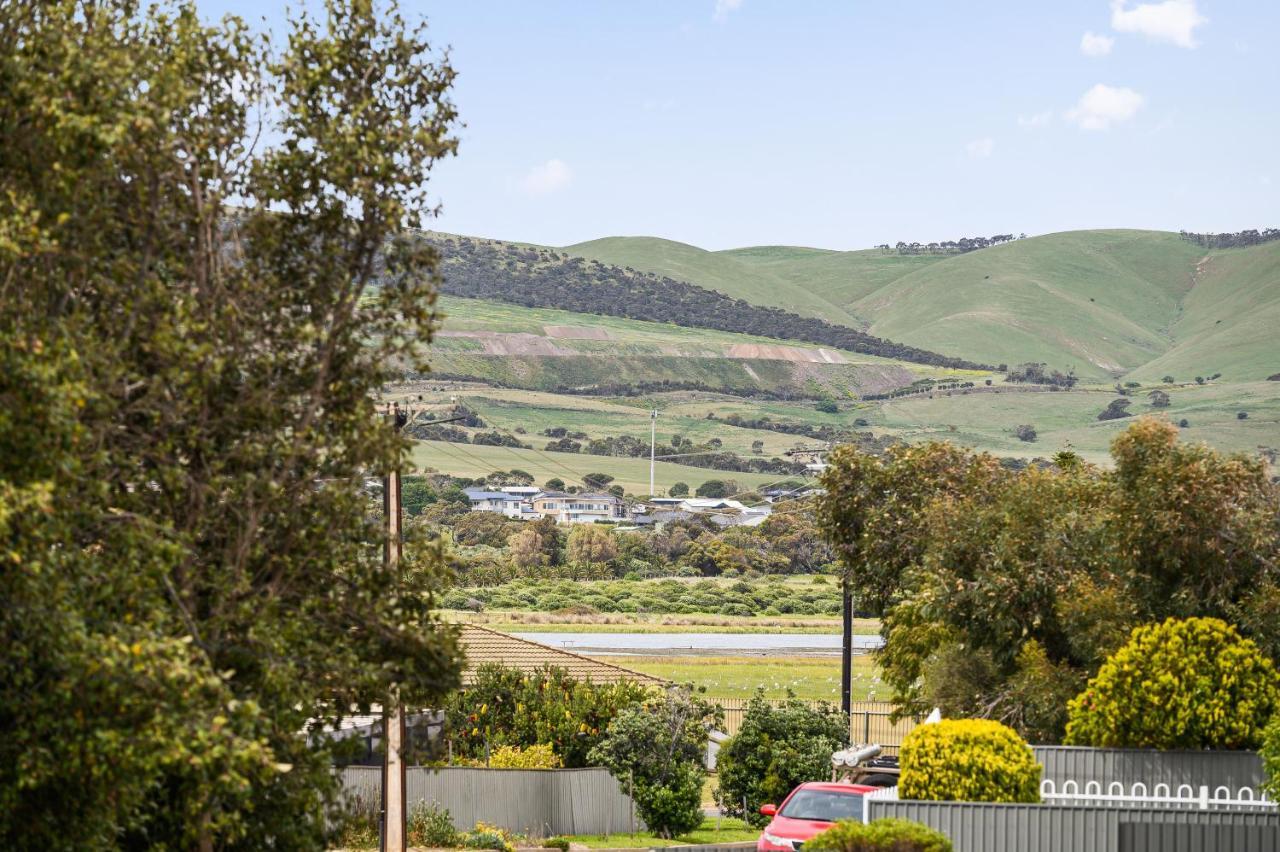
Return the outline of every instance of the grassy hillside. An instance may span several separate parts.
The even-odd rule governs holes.
[[[459,476],[475,477],[503,470],[520,469],[532,474],[539,484],[556,477],[571,485],[582,485],[582,476],[594,472],[608,473],[630,493],[649,494],[649,463],[647,459],[609,457],[432,441],[419,441],[414,446],[413,460],[419,470],[431,469]],[[745,488],[753,488],[788,479],[779,475],[726,472],[680,465],[659,461],[655,465],[655,487],[664,493],[674,482],[685,482],[691,491],[708,479],[734,480]]]
[[[1051,234],[958,256],[902,256],[878,250],[843,252],[775,245],[711,252],[674,242],[647,238],[606,238],[565,248],[567,252],[673,276],[759,304],[785,306],[838,322],[861,324],[876,336],[988,364],[1042,361],[1062,370],[1073,368],[1085,380],[1103,381],[1132,373],[1139,382],[1219,372],[1249,381],[1280,371],[1266,344],[1280,312],[1280,241],[1242,249],[1207,250],[1166,231],[1104,230]]]
[[[894,333],[917,344],[924,339],[943,352],[962,352],[997,362],[1043,361],[1060,368],[1074,368],[1081,377],[1102,379],[1131,371],[1162,355],[1171,347],[1169,328],[1178,317],[1180,300],[1192,289],[1194,269],[1204,250],[1172,234],[1140,231],[1086,231],[1037,237],[949,258],[900,278],[856,302],[855,310],[873,319],[871,327],[876,334]]]
[[[438,374],[456,378],[472,378],[505,387],[564,392],[616,389],[622,383],[649,389],[671,386],[775,397],[846,398],[906,385],[923,376],[940,378],[983,375],[900,362],[875,356],[742,334],[443,296],[444,329],[433,345],[432,367]]]
[[[1134,371],[1134,379],[1153,382],[1167,373],[1183,380],[1220,373],[1229,381],[1261,380],[1280,371],[1280,241],[1257,246],[1212,251],[1197,267],[1196,283],[1182,303],[1182,311],[1170,329],[1175,342],[1170,350]]]
[[[878,250],[844,252],[800,247],[764,246],[713,252],[674,241],[645,237],[610,237],[564,247],[569,254],[676,278],[757,304],[769,305],[855,327],[864,327],[867,323],[852,310],[852,302],[905,274],[943,259],[929,256],[903,256]]]

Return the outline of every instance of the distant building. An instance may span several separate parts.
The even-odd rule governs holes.
[[[749,507],[739,501],[726,498],[694,498],[684,499],[678,506],[678,511],[705,517],[719,526],[755,526],[764,522],[773,513],[770,506]]]
[[[554,518],[558,524],[589,523],[599,521],[616,521],[626,519],[627,515],[624,501],[615,495],[603,493],[568,494],[559,492],[542,492],[532,498],[533,510],[540,516]]]
[[[491,491],[475,488],[468,488],[463,490],[468,498],[471,511],[494,512],[513,519],[536,520],[542,517],[533,508],[528,499],[520,494],[510,493],[506,490]]]

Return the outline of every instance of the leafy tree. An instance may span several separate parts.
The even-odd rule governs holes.
[[[670,838],[689,832],[702,823],[701,790],[705,774],[704,761],[710,728],[722,722],[722,711],[687,689],[671,689],[661,698],[622,710],[609,724],[606,734],[587,757],[591,764],[606,767],[626,789],[633,789],[638,811],[649,829],[660,836]]]
[[[456,542],[465,546],[484,545],[492,547],[503,547],[516,524],[521,523],[509,519],[499,512],[483,511],[471,511],[461,517],[453,523],[453,535]]]
[[[616,558],[618,553],[617,543],[611,530],[592,524],[577,524],[572,527],[567,540],[567,558],[571,563],[596,564],[609,562]]]
[[[1165,408],[1169,406],[1170,402],[1170,398],[1168,394],[1161,390],[1157,389],[1152,391],[1148,395],[1148,400],[1150,405],[1155,408]]]
[[[751,445],[751,449],[754,454],[763,454],[764,441],[760,439],[755,439]]]
[[[531,526],[527,526],[512,534],[507,540],[507,550],[513,563],[522,568],[530,568],[547,564],[547,558],[542,537],[537,530]]]
[[[825,399],[817,402],[814,407],[819,412],[834,414],[838,413],[839,409],[838,405],[835,400]]]
[[[1129,642],[1111,656],[1081,694],[1071,701],[1065,740],[1068,744],[1126,748],[1192,749],[1254,749],[1260,744],[1264,727],[1280,706],[1280,684],[1274,664],[1251,642],[1222,620],[1205,618],[1172,619],[1135,629]]]
[[[297,17],[277,48],[233,19],[207,26],[193,4],[55,1],[0,5],[0,374],[0,528],[6,567],[0,574],[0,844],[7,848],[234,847],[320,848],[337,801],[331,740],[298,735],[398,693],[409,705],[434,705],[459,683],[455,637],[428,610],[442,579],[436,550],[408,548],[404,572],[383,570],[376,517],[360,483],[407,461],[408,442],[377,417],[372,399],[396,375],[390,364],[422,369],[433,323],[435,253],[404,233],[423,226],[434,208],[426,183],[433,163],[454,150],[450,66],[430,58],[423,28],[403,22],[393,4],[329,3],[323,22]],[[254,149],[256,113],[273,145]]]
[[[758,813],[764,803],[779,803],[800,783],[827,779],[830,774],[832,753],[847,744],[848,726],[844,716],[829,705],[814,709],[804,702],[793,700],[777,706],[771,705],[758,693],[748,706],[738,733],[723,745],[717,756],[718,798],[726,815],[739,817],[756,827],[763,827],[769,820]]]
[[[1025,442],[1034,442],[1037,438],[1037,431],[1033,426],[1026,424],[1018,426],[1015,430],[1016,437]]]
[[[670,496],[677,497],[687,496],[689,493],[689,486],[683,482],[676,482],[669,488],[668,493]]]
[[[466,690],[452,694],[445,705],[446,722],[454,755],[482,759],[487,744],[490,752],[501,746],[524,748],[548,744],[569,769],[591,765],[587,754],[600,742],[612,720],[626,708],[638,706],[651,698],[651,689],[626,680],[610,684],[597,684],[572,678],[564,669],[548,667],[531,674],[492,663],[479,667]]]
[[[709,479],[700,484],[695,491],[695,495],[699,497],[718,499],[730,497],[736,490],[730,486],[727,481],[716,479]]]
[[[562,491],[565,487],[565,482],[561,479],[557,477],[554,477],[545,481],[544,486],[545,490],[550,491]]]
[[[1175,377],[1171,375],[1165,375],[1162,379],[1163,384],[1171,384],[1175,383]]]
[[[1125,418],[1131,416],[1127,410],[1131,403],[1130,399],[1115,399],[1097,416],[1097,420],[1102,421]]]
[[[421,477],[408,476],[403,478],[402,485],[402,501],[405,512],[411,515],[419,515],[427,505],[436,502],[437,496],[429,484]]]
[[[596,490],[601,490],[615,479],[611,474],[598,473],[589,473],[583,476],[583,482],[589,489]]]

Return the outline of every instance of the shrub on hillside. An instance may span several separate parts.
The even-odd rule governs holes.
[[[1132,415],[1127,410],[1131,403],[1129,399],[1115,399],[1097,416],[1097,420],[1102,421],[1125,418]]]
[[[1025,442],[1034,442],[1037,438],[1037,432],[1033,425],[1026,424],[1016,426],[1015,433],[1016,437]]]
[[[740,730],[722,747],[717,756],[718,787],[717,796],[726,815],[741,817],[753,826],[763,827],[769,819],[759,814],[759,807],[766,803],[780,803],[793,788],[802,782],[823,780],[829,776],[831,754],[846,744],[848,729],[844,717],[832,707],[811,708],[807,703],[795,700],[773,707],[758,692],[747,707]]]
[[[950,852],[953,848],[949,839],[941,833],[927,826],[901,819],[886,818],[876,820],[867,824],[851,821],[840,821],[804,844],[805,849],[814,852]]]
[[[970,719],[966,720],[948,720],[916,727],[904,740],[900,749],[900,798],[916,800],[1027,803],[1038,802],[1041,769],[1030,748],[1013,729],[993,720]]]
[[[1273,663],[1251,640],[1243,638],[1234,627],[1216,618],[1169,619],[1162,623],[1136,627],[1128,643],[1110,656],[1083,692],[1070,702],[1066,743],[1099,747],[1181,749],[1249,749],[1259,746],[1264,728],[1280,703],[1280,683]]]

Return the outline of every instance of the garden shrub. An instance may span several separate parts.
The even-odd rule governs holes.
[[[585,767],[587,754],[602,737],[606,728],[621,709],[639,704],[650,695],[650,688],[627,680],[602,685],[573,679],[564,669],[549,667],[530,674],[494,664],[478,667],[472,685],[451,695],[445,708],[449,736],[456,758],[484,758],[487,744],[491,766],[494,752],[506,745],[523,749],[540,745],[548,746],[567,768]]]
[[[881,818],[866,824],[846,820],[840,821],[804,844],[805,852],[902,852],[952,852],[952,844],[945,835],[929,827],[906,820],[893,818]]]
[[[993,720],[971,719],[967,720],[948,720],[916,727],[904,740],[900,748],[900,798],[916,800],[1028,803],[1040,802],[1039,787],[1041,769],[1030,748],[1013,729]]]
[[[1280,714],[1276,714],[1264,730],[1262,746],[1260,750],[1265,776],[1263,791],[1272,801],[1280,800]]]
[[[833,708],[812,709],[804,702],[793,700],[774,707],[757,692],[747,707],[739,732],[723,745],[717,756],[718,787],[717,794],[726,815],[740,817],[755,827],[763,827],[770,819],[759,814],[759,806],[768,803],[780,803],[792,789],[802,782],[826,779],[830,774],[831,754],[846,744],[848,729],[844,716]]]
[[[1101,747],[1177,749],[1252,749],[1260,744],[1263,730],[1280,704],[1280,683],[1273,663],[1251,640],[1243,638],[1234,627],[1216,618],[1169,619],[1161,623],[1134,628],[1128,643],[1114,653],[1070,704],[1065,743]]]
[[[559,837],[545,838],[541,843],[541,848],[558,849],[562,852],[568,852],[570,846],[570,842],[567,838]]]
[[[698,827],[702,823],[701,790],[705,772],[704,763],[710,727],[722,724],[723,715],[719,708],[686,689],[674,689],[642,705],[625,708],[611,722],[604,737],[588,756],[590,765],[606,767],[633,796],[639,814],[651,831],[665,838],[682,835]]]
[[[465,848],[495,850],[495,852],[514,852],[515,846],[509,833],[501,828],[478,821],[472,831],[461,836],[459,845]]]
[[[491,752],[489,763],[490,768],[521,769],[553,769],[562,767],[562,762],[550,744],[535,744],[523,747],[515,746],[502,746]]]
[[[428,803],[420,801],[414,805],[408,817],[407,832],[410,845],[437,848],[447,848],[457,845],[458,833],[453,824],[450,812],[436,803]]]

